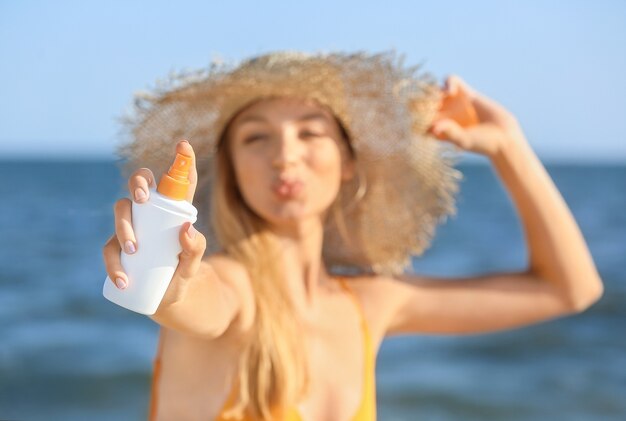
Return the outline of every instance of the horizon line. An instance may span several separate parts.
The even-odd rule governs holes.
[[[11,153],[7,154],[0,150],[0,162],[27,162],[40,163],[71,162],[107,162],[112,163],[121,162],[122,159],[111,154],[93,153],[68,153],[62,154],[28,153]],[[591,165],[626,166],[626,157],[618,157],[614,156],[578,157],[568,156],[554,157],[556,156],[539,157],[542,164],[551,165]],[[489,165],[490,163],[487,157],[469,152],[463,152],[456,161],[454,165]]]

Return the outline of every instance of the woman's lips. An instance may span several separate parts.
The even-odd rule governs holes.
[[[296,196],[302,191],[303,187],[303,183],[298,180],[288,181],[280,180],[272,185],[272,191],[278,196],[282,198],[291,198]]]

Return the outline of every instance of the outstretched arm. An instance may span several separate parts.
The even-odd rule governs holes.
[[[239,314],[242,307],[242,296],[250,297],[247,279],[243,276],[247,273],[233,263],[222,263],[227,260],[216,254],[203,258],[206,247],[206,239],[201,233],[197,232],[191,223],[187,222],[179,230],[179,239],[182,251],[179,255],[179,263],[171,281],[156,311],[150,318],[164,327],[207,339],[213,339],[224,333]],[[115,207],[115,220],[116,232],[102,249],[108,276],[122,290],[128,285],[128,276],[124,271],[120,258],[120,252],[123,246],[126,253],[133,254],[139,246],[132,225],[132,208],[130,199],[124,198],[117,201]],[[129,189],[135,203],[145,203],[148,199],[151,187],[156,188],[155,177],[149,169],[143,168],[134,172],[129,181]],[[186,200],[192,204],[197,184],[197,175],[194,150],[187,141],[180,141],[176,147],[176,152],[191,157],[191,167],[189,175],[190,186]],[[218,274],[214,268],[217,265],[224,270]],[[223,274],[229,274],[228,281]]]
[[[452,97],[468,98],[476,111],[478,124],[463,128],[452,119],[442,118],[435,121],[429,130],[437,137],[453,143],[465,150],[482,154],[488,157],[511,197],[520,216],[529,250],[529,265],[526,271],[518,273],[504,273],[440,282],[422,277],[405,276],[389,281],[388,288],[396,292],[398,306],[390,314],[388,333],[418,332],[449,333],[466,333],[490,331],[519,326],[583,310],[599,299],[603,291],[602,283],[584,239],[567,205],[545,169],[529,145],[514,116],[497,103],[472,89],[459,78],[453,75],[447,80],[445,92]]]

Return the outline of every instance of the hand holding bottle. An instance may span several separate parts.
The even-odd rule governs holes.
[[[437,115],[428,131],[439,139],[449,141],[464,150],[492,157],[496,155],[511,142],[520,142],[525,140],[523,133],[514,115],[497,102],[472,88],[458,76],[453,75],[448,77],[442,90],[443,95],[441,105]]]
[[[157,193],[154,174],[147,168],[138,169],[129,179],[128,185],[132,201],[127,198],[118,200],[115,205],[115,233],[104,246],[103,255],[108,276],[103,292],[108,299],[134,311],[146,314],[153,314],[159,304],[175,302],[185,285],[198,271],[206,246],[206,238],[193,227],[197,213],[191,204],[197,184],[197,177],[194,152],[189,142],[182,140],[176,146],[177,158],[168,175],[164,175]]]

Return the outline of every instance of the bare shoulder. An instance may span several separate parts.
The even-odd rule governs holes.
[[[205,256],[202,260],[210,265],[220,277],[222,277],[226,280],[232,280],[236,282],[241,282],[248,274],[245,266],[235,259],[224,252],[218,252]]]
[[[240,306],[239,313],[229,329],[229,331],[234,331],[243,332],[248,330],[252,325],[255,313],[254,294],[251,286],[251,282],[249,273],[245,266],[234,258],[223,252],[219,252],[204,257],[202,261],[210,267],[230,293],[235,296]]]

